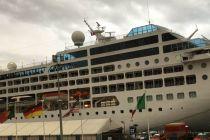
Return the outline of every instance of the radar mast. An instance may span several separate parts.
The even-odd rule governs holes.
[[[110,35],[112,34],[110,33],[114,33],[112,32],[107,32],[105,33],[109,33],[110,36],[107,37],[101,34],[105,32],[104,31],[105,27],[100,25],[97,21],[96,23],[97,25],[97,29],[94,30],[88,23],[86,19],[84,19],[85,24],[88,26],[90,34],[92,35],[90,36],[96,36],[96,41],[99,42],[104,42],[109,41],[113,39],[115,39],[115,37]]]

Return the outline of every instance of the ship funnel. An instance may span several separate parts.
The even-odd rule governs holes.
[[[82,46],[85,40],[85,36],[83,32],[79,31],[75,31],[74,33],[73,31],[72,37],[71,35],[72,40],[74,43],[74,45],[79,47]]]

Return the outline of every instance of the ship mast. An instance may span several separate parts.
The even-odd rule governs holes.
[[[104,31],[105,27],[101,27],[101,25],[97,22],[96,21],[97,26],[98,27],[94,30],[88,23],[86,19],[84,19],[85,24],[88,26],[90,34],[92,35],[90,36],[96,36],[96,41],[99,42],[109,41],[115,38],[115,37],[110,34],[114,32],[106,32],[109,33],[109,36],[107,37],[101,34],[105,32]]]

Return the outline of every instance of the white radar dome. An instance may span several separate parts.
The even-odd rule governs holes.
[[[10,70],[16,70],[17,68],[17,67],[16,63],[12,62],[10,62],[7,64],[7,68]]]
[[[85,36],[83,32],[79,31],[75,31],[74,33],[73,31],[72,37],[71,35],[72,40],[74,43],[74,45],[80,47],[78,46],[82,46],[85,40]]]

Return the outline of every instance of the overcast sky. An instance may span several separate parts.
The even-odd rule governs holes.
[[[100,24],[105,26],[107,31],[115,31],[117,35],[128,33],[131,28],[134,27],[144,25],[148,23],[147,4],[147,0],[0,0],[0,67],[5,68],[8,62],[13,61],[20,65],[33,63],[33,61],[37,62],[44,61],[46,58],[51,59],[51,55],[57,52],[65,49],[65,43],[71,43],[71,35],[73,31],[80,30],[86,34],[86,41],[92,40],[89,34],[87,26],[83,23],[83,18],[86,18],[91,26],[96,27],[95,21],[98,21]],[[185,36],[189,36],[195,29],[197,24],[199,31],[196,36],[204,35],[210,39],[210,0],[149,0],[151,22],[155,24],[161,25],[173,30]]]

